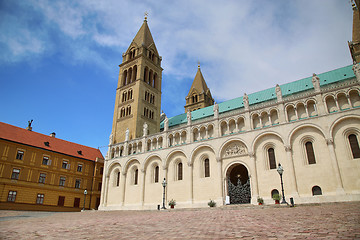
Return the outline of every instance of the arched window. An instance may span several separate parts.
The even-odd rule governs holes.
[[[154,178],[154,182],[157,183],[159,182],[159,166],[156,166],[155,169]]]
[[[210,166],[209,159],[205,159],[204,162],[205,177],[210,177]]]
[[[148,92],[146,90],[145,93],[145,100],[147,101]]]
[[[177,180],[182,180],[183,179],[182,168],[183,166],[181,162],[179,164],[178,162],[178,167],[177,171],[178,169],[178,175],[177,173],[178,177]]]
[[[316,162],[314,152],[313,146],[312,142],[308,141],[310,142],[306,142],[305,145],[308,161],[308,164],[315,164]]]
[[[133,68],[133,78],[132,76],[133,80],[132,79],[133,83],[136,79],[137,75],[137,68],[136,64]]]
[[[127,71],[126,69],[123,73],[123,86],[127,85]]]
[[[117,172],[116,185],[117,186],[119,186],[120,180],[120,172]]]
[[[148,69],[149,68],[145,67],[144,72],[144,82],[147,82],[148,80]]]
[[[320,187],[319,186],[315,186],[312,188],[312,192],[313,196],[318,195],[322,195],[322,191]]]
[[[276,163],[274,150],[273,148],[269,148],[268,150],[268,154],[269,164],[270,169],[276,169]]]
[[[122,102],[125,102],[126,100],[126,92],[123,92],[122,97]]]
[[[137,185],[138,183],[138,169],[136,169],[134,173],[134,185]]]
[[[279,195],[279,191],[277,189],[273,189],[271,192],[271,197],[273,198],[274,195],[277,194]]]
[[[360,151],[359,144],[357,138],[355,134],[352,134],[348,136],[350,147],[352,152],[353,158],[360,158]]]

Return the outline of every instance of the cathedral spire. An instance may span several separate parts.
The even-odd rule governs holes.
[[[147,22],[147,13],[145,13],[145,16],[144,21],[141,27],[138,32],[134,38],[132,42],[136,44],[137,46],[138,47],[143,46],[147,48],[154,46],[156,49],[155,44],[153,38],[148,25]]]
[[[214,104],[214,100],[211,95],[210,89],[209,89],[203,76],[200,67],[200,62],[198,62],[198,69],[188,94],[186,98],[185,113],[189,110],[191,111],[206,107]]]
[[[359,11],[360,5],[360,0],[354,0],[352,1],[353,15],[353,26],[352,37],[352,41],[349,42],[349,46],[352,58],[354,63],[359,63],[360,61],[360,9]]]

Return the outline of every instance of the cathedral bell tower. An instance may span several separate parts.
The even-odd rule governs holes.
[[[112,144],[129,140],[143,136],[143,127],[146,122],[148,131],[146,134],[152,134],[160,131],[161,86],[162,78],[161,58],[157,50],[145,17],[144,22],[126,52],[122,55],[123,59],[121,64],[119,65],[120,69],[117,87],[111,139]]]
[[[213,105],[214,104],[214,100],[211,95],[210,89],[209,89],[201,72],[200,67],[200,62],[198,65],[198,70],[195,76],[195,77],[188,94],[185,99],[186,99],[185,112],[196,110],[202,108]]]

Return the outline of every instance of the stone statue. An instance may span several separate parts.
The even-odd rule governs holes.
[[[191,113],[189,109],[188,108],[187,115],[187,122],[189,126],[191,123]]]
[[[355,62],[352,68],[353,71],[355,75],[358,82],[360,82],[360,64],[358,63],[356,64]]]
[[[29,121],[28,122],[28,127],[26,129],[30,131],[32,131],[32,126],[31,125],[33,121],[33,120]]]
[[[129,132],[130,134],[129,128],[127,128],[125,134],[125,141],[128,141],[129,139]]]
[[[164,131],[168,131],[169,125],[169,121],[167,117],[168,116],[165,116],[164,123]]]
[[[249,108],[249,101],[248,96],[245,92],[243,98],[243,100],[244,106],[247,111]]]
[[[214,118],[218,118],[219,116],[219,106],[215,101],[214,103],[214,107],[213,108],[214,114]]]
[[[143,127],[143,135],[144,137],[147,136],[148,132],[148,126],[146,122],[144,122]]]
[[[315,91],[316,92],[320,92],[320,80],[318,76],[314,73],[313,74],[312,81]]]
[[[276,93],[277,99],[278,102],[282,101],[282,94],[280,86],[277,84],[275,89]]]

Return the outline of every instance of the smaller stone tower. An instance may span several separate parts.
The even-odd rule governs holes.
[[[353,22],[352,41],[348,42],[352,58],[354,63],[359,63],[360,61],[360,10],[359,12],[360,4],[360,0],[354,0],[353,2],[352,0],[353,16]]]
[[[214,104],[214,99],[213,99],[209,88],[208,88],[200,69],[200,63],[198,66],[198,70],[195,77],[189,92],[185,99],[186,99],[186,104],[184,107],[186,113],[189,109],[191,111],[210,106]]]

